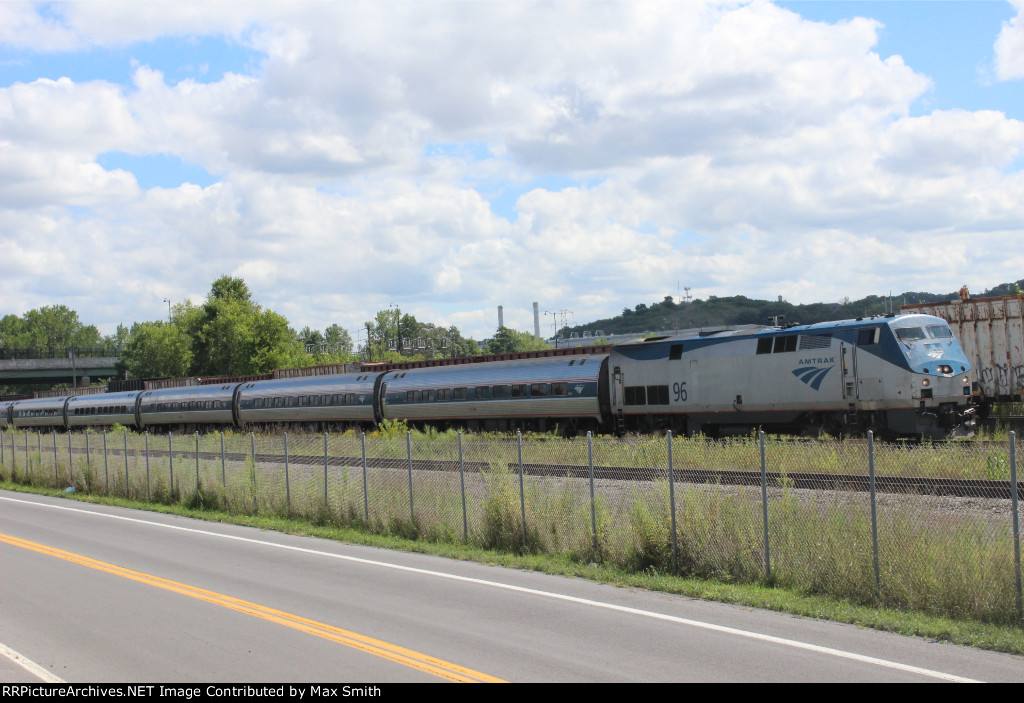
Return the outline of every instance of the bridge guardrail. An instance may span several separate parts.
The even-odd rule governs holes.
[[[119,345],[102,345],[80,346],[76,345],[72,347],[27,347],[21,348],[0,346],[0,360],[29,359],[44,359],[67,358],[73,349],[75,359],[76,358],[119,357],[123,351]]]

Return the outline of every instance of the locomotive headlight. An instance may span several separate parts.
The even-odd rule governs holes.
[[[968,376],[967,378],[966,376],[962,379],[964,384],[968,384],[969,382]]]
[[[925,378],[925,379],[922,380],[922,386],[926,387],[930,385],[930,379]]]

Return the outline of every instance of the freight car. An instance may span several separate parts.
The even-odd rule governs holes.
[[[391,368],[333,375],[239,382],[102,395],[17,401],[7,408],[8,422],[18,428],[51,428],[120,423],[137,429],[235,427],[288,423],[371,426],[386,420],[403,420],[414,426],[465,426],[472,430],[558,429],[569,434],[586,430],[619,432],[671,430],[715,436],[747,433],[755,429],[802,433],[862,434],[870,429],[883,438],[968,436],[974,432],[974,414],[970,394],[970,363],[944,320],[928,315],[893,315],[802,326],[760,327],[652,338],[610,347],[607,353],[409,368]]]

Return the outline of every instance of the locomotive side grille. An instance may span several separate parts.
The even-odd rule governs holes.
[[[801,336],[799,340],[799,350],[805,350],[829,348],[831,346],[832,334],[825,334],[823,335],[811,335]]]

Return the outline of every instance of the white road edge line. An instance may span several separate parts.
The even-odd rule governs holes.
[[[496,582],[344,555],[226,534],[94,511],[0,496],[0,500],[120,520],[292,551],[468,583],[517,592],[671,622],[692,627],[790,647],[952,682],[967,683],[979,683],[980,681],[955,675],[818,645],[660,613],[551,592]]]
[[[44,668],[0,642],[0,653],[36,677],[47,683],[66,683],[65,681],[54,675]]]

